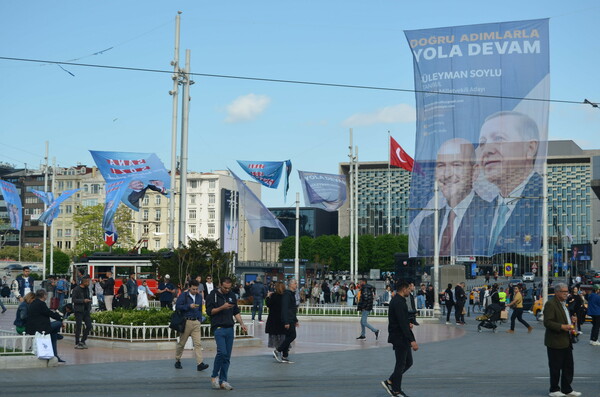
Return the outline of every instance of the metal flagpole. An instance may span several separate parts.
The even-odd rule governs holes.
[[[547,214],[548,210],[547,189],[547,164],[544,160],[543,181],[543,191],[542,195],[543,203],[543,207],[542,211],[543,217],[543,223],[542,262],[543,269],[542,270],[542,275],[543,279],[542,283],[543,287],[543,304],[547,303],[548,295],[548,223]]]
[[[388,203],[387,208],[388,206],[387,217],[388,221],[387,230],[387,234],[391,234],[391,198],[391,156],[391,135],[389,130],[388,132],[388,149],[389,153],[388,162]]]
[[[50,227],[50,274],[53,275],[54,273],[53,260],[54,262],[54,247],[55,241],[54,239],[53,222]],[[56,165],[56,158],[54,157],[53,156],[52,174],[51,189],[52,195],[55,199],[55,187]]]
[[[437,179],[434,182],[434,281],[434,316],[438,318],[441,314],[439,302],[440,283],[439,276],[439,235],[438,226],[439,222],[438,199],[438,184]]]
[[[175,231],[175,204],[177,164],[177,129],[178,97],[179,75],[179,49],[180,27],[180,17],[181,11],[179,11],[176,17],[175,38],[175,51],[174,59],[170,62],[175,71],[172,76],[173,82],[173,89],[168,93],[173,96],[172,111],[171,151],[171,157],[170,192],[171,196],[169,202],[169,220],[168,247],[170,250],[174,249]]]
[[[44,222],[43,229],[43,274],[42,276],[44,281],[46,278],[46,268],[47,262],[46,258],[47,244],[47,226]],[[46,140],[45,147],[45,158],[44,181],[44,193],[47,193],[48,189],[48,160],[49,144]],[[46,211],[47,207],[46,203],[44,203],[44,211]]]
[[[300,217],[300,208],[299,210],[300,197],[299,192],[296,192],[296,204],[295,227],[295,251],[294,266],[295,278],[298,283],[300,283],[299,274],[299,250],[300,230],[299,226],[300,222],[299,223]]]
[[[354,201],[353,197],[354,193],[353,186],[354,161],[353,150],[353,131],[351,128],[349,131],[350,142],[349,149],[349,180],[350,186],[349,191],[350,205],[349,216],[350,224],[349,228],[350,238],[350,279],[354,282],[354,248],[353,250],[354,242]]]
[[[354,278],[354,282],[357,283],[358,265],[358,239],[359,235],[358,230],[358,177],[358,169],[359,165],[358,160],[358,146],[355,146],[355,160],[354,187],[355,191],[354,192],[354,217],[355,215],[354,224],[355,231],[354,234],[354,248],[355,252],[354,257],[355,262],[354,269],[355,273]]]
[[[188,152],[188,131],[190,95],[189,94],[191,82],[190,79],[190,59],[191,51],[186,48],[185,67],[183,74],[183,94],[182,103],[181,153],[180,203],[179,220],[179,245],[185,245],[187,242],[186,236],[187,214],[186,202],[187,196],[187,174]]]

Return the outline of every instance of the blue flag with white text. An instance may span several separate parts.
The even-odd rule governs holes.
[[[22,226],[22,205],[20,196],[18,191],[15,185],[11,183],[6,181],[0,180],[0,189],[2,193],[4,200],[6,204],[7,210],[9,216],[10,222],[12,228],[17,230],[21,230]]]
[[[54,200],[54,197],[52,192],[46,192],[33,189],[31,189],[31,192],[39,198],[45,205],[50,206]]]
[[[39,220],[49,226],[51,225],[53,220],[60,214],[60,204],[69,198],[81,189],[74,189],[72,190],[65,191],[55,200],[51,201],[47,209],[42,214],[39,218]],[[49,197],[53,197],[51,192]]]
[[[346,199],[346,179],[344,175],[319,173],[314,172],[298,171],[302,186],[306,205],[309,206],[323,209],[330,212],[336,211],[343,205]]]
[[[275,189],[277,188],[283,174],[284,166],[286,171],[285,176],[286,181],[284,191],[284,197],[286,196],[289,188],[289,176],[292,169],[292,165],[290,160],[273,162],[275,161],[249,161],[237,160],[238,163],[243,170],[249,175],[264,186]]]

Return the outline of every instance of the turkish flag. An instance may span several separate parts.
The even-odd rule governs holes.
[[[408,171],[413,171],[414,160],[410,157],[394,139],[390,135],[390,165],[402,168]]]

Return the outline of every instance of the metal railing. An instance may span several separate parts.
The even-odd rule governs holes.
[[[19,334],[13,331],[0,330],[0,356],[7,355],[16,355],[33,354],[34,341],[35,335]]]
[[[298,308],[297,314],[301,316],[331,316],[360,317],[360,312],[357,311],[356,306],[340,305],[316,305],[300,304]],[[370,313],[374,316],[379,316],[383,317],[388,315],[388,306],[375,306]],[[433,318],[433,309],[418,309],[417,317],[422,318]],[[242,314],[252,314],[252,305],[238,305]],[[268,315],[269,311],[268,306],[263,306],[263,313]]]
[[[2,297],[0,300],[2,300],[3,304],[6,305],[17,305],[17,307],[20,303],[20,301],[15,297]]]
[[[173,330],[167,325],[131,325],[107,324],[98,323],[94,322],[89,337],[98,339],[137,342],[176,341],[180,334]],[[247,324],[248,329],[248,333],[243,333],[240,325],[236,323],[234,326],[234,337],[254,336],[254,324]],[[63,334],[68,335],[75,335],[75,321],[69,321],[67,320],[63,322]],[[211,339],[213,335],[209,324],[201,324],[201,338],[206,339]]]

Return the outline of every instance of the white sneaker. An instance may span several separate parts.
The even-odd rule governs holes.
[[[573,391],[571,392],[565,396],[569,397],[577,397],[582,395],[582,393],[581,392]]]
[[[559,391],[554,391],[556,392],[550,392],[549,395],[551,397],[566,397],[566,394],[563,393]]]
[[[444,323],[447,325],[451,325],[451,323],[447,321],[447,322]]]
[[[590,341],[590,345],[596,346],[600,346],[600,341]]]

